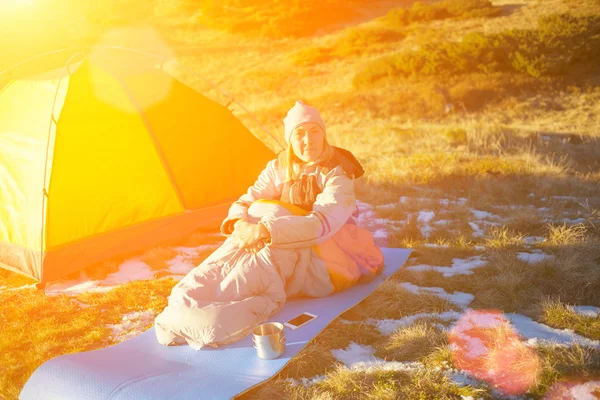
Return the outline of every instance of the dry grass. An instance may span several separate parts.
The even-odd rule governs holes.
[[[107,293],[88,293],[78,296],[63,295],[52,297],[34,289],[0,293],[1,308],[0,317],[3,323],[0,333],[0,362],[3,372],[0,376],[0,393],[8,399],[17,398],[22,387],[33,371],[44,362],[56,356],[98,349],[119,342],[118,338],[113,338],[112,333],[107,324],[118,324],[124,314],[135,311],[152,310],[156,316],[166,305],[166,299],[174,283],[171,279],[145,282],[132,282]]]
[[[591,317],[582,315],[578,313],[570,306],[557,299],[546,299],[539,305],[540,309],[540,321],[550,326],[560,329],[570,329],[583,336],[596,340],[600,339],[600,317]]]
[[[437,370],[418,369],[413,371],[391,371],[374,367],[367,371],[355,371],[344,366],[340,366],[328,374],[325,379],[308,388],[280,380],[275,380],[272,386],[266,386],[260,390],[241,398],[255,399],[266,398],[319,399],[412,399],[458,399],[462,396],[476,396],[483,399],[489,398],[484,389],[455,385],[444,372]]]
[[[361,302],[355,307],[341,315],[340,317],[355,321],[366,318],[385,319],[395,319],[422,312],[435,313],[443,312],[457,309],[455,305],[445,300],[433,295],[427,294],[422,294],[416,295],[398,286],[396,282],[390,281],[385,283],[373,292],[373,294]]]
[[[440,287],[450,293],[453,292],[460,292],[473,293],[475,289],[475,281],[476,279],[474,275],[455,275],[451,277],[443,277],[441,273],[433,270],[419,271],[411,271],[404,269],[394,276],[394,280],[399,281],[412,283],[420,287]]]
[[[573,314],[567,304],[600,305],[600,186],[600,118],[600,91],[594,81],[576,80],[549,82],[503,74],[476,74],[444,80],[399,78],[388,84],[357,89],[352,85],[355,74],[368,62],[437,41],[459,41],[469,32],[496,34],[511,28],[532,29],[539,16],[566,11],[581,13],[600,13],[598,2],[583,0],[492,0],[503,11],[497,18],[445,19],[398,29],[372,17],[383,15],[398,2],[388,2],[350,26],[306,38],[264,39],[200,28],[197,23],[197,12],[190,12],[183,1],[175,0],[152,7],[143,3],[154,16],[144,23],[164,39],[159,43],[149,40],[144,29],[134,29],[128,37],[111,36],[112,43],[153,50],[167,48],[179,61],[232,94],[282,140],[282,117],[299,97],[321,109],[330,142],[353,151],[369,172],[356,185],[358,198],[373,205],[397,203],[394,208],[374,208],[379,217],[406,222],[399,231],[392,231],[387,246],[415,248],[410,264],[449,265],[453,259],[479,254],[474,245],[484,245],[488,266],[475,270],[473,274],[443,278],[440,273],[402,271],[342,317],[354,323],[334,322],[289,363],[275,379],[249,393],[247,398],[333,399],[341,398],[388,399],[491,397],[489,388],[458,387],[442,371],[454,364],[444,334],[435,328],[435,320],[422,320],[387,337],[365,322],[367,318],[400,318],[422,312],[441,312],[458,309],[455,305],[434,295],[415,295],[397,286],[397,280],[475,294],[472,306],[522,312],[540,317],[540,321],[597,339],[598,321]],[[173,279],[129,283],[108,293],[88,293],[77,296],[46,297],[32,289],[0,291],[0,367],[0,397],[16,398],[28,375],[50,357],[104,347],[113,343],[107,324],[119,323],[121,316],[132,311],[151,310],[156,315],[165,305]],[[568,348],[541,346],[538,351],[543,361],[542,381],[528,394],[541,398],[557,381],[574,377],[590,379],[600,372],[599,352],[575,345]],[[183,240],[100,263],[85,269],[90,279],[101,279],[116,271],[123,260],[137,256],[146,262],[161,276],[176,246],[220,245],[223,238],[200,231]],[[379,354],[395,360],[420,360],[425,367],[408,371],[355,371],[337,364],[330,350],[346,348],[350,342],[374,346]],[[515,258],[524,248],[523,238],[530,235],[543,236],[547,241],[533,246],[556,257],[538,264],[527,264]],[[487,238],[472,237],[471,208],[489,211],[504,218],[499,226],[486,227]],[[424,209],[436,212],[433,221],[448,219],[451,224],[434,230],[429,238],[423,237],[416,214]],[[0,287],[17,288],[34,283],[30,279],[0,270]],[[233,111],[258,137],[275,150],[277,144],[237,107]],[[206,94],[210,87],[183,69],[173,68],[174,76]],[[309,388],[283,380],[326,373],[325,380]],[[56,34],[46,45],[82,42],[77,38]],[[113,28],[93,25],[88,45]],[[556,221],[565,217],[586,219],[585,225],[569,226]],[[441,206],[437,200],[467,198],[467,205]],[[424,242],[450,245],[446,250],[421,246]],[[206,250],[190,261],[198,265],[212,250]],[[140,6],[138,0],[130,1],[128,13]],[[561,200],[551,197],[570,195],[578,200]],[[494,207],[516,205],[533,207],[515,209]],[[409,196],[408,202],[398,203],[400,196]],[[33,54],[48,49],[33,46]],[[21,49],[10,56],[27,55]]]
[[[339,321],[335,321],[309,343],[277,376],[284,378],[292,377],[294,378],[305,377],[309,378],[330,371],[334,366],[334,361],[336,361],[331,352],[332,349],[344,349],[352,342],[363,345],[369,345],[383,341],[382,335],[371,325],[361,322],[349,325]]]
[[[447,345],[446,337],[446,333],[422,320],[411,325],[399,329],[392,333],[388,339],[379,349],[376,355],[387,360],[402,361],[417,361],[428,356],[439,347]]]
[[[512,246],[498,245],[489,251],[486,257],[490,263],[486,266],[475,271],[476,278],[474,287],[476,299],[474,305],[480,307],[498,307],[506,311],[534,312],[535,305],[548,296],[557,296],[566,301],[581,304],[600,305],[600,270],[598,266],[599,248],[598,239],[590,237],[583,243],[578,235],[579,227],[573,226],[559,236],[561,245],[543,243],[540,248],[554,257],[538,263],[529,264],[517,258],[517,251],[511,237],[505,242]]]
[[[597,380],[600,375],[600,350],[581,346],[576,344],[569,347],[545,346],[541,346],[536,349],[542,360],[542,373],[540,379],[540,383],[534,388],[530,392],[533,396],[540,397],[545,394],[559,382],[584,382],[590,380]]]

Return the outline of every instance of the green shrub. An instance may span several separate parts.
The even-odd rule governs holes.
[[[544,75],[555,75],[566,74],[572,68],[585,69],[596,68],[600,63],[600,16],[590,16],[576,17],[569,14],[561,14],[541,17],[536,31],[527,31],[513,30],[501,35],[508,42],[512,43],[511,50],[508,56],[510,60],[512,69],[537,77]]]
[[[335,56],[330,48],[320,47],[312,47],[303,49],[294,54],[292,58],[295,64],[301,66],[313,65],[330,61],[335,58]]]
[[[387,43],[392,43],[404,39],[405,35],[403,33],[396,30],[376,28],[354,28],[352,29],[347,29],[344,34],[330,47],[312,47],[301,50],[293,55],[293,61],[296,65],[303,66],[327,62],[337,58],[341,58],[364,54],[370,52],[374,52]]]
[[[202,16],[199,21],[204,25],[233,32],[277,38],[310,36],[322,29],[326,29],[350,20],[358,14],[359,9],[368,5],[367,0],[324,0],[317,2],[308,2],[297,0],[202,0]]]
[[[496,7],[488,0],[444,0],[430,5],[420,2],[415,2],[411,8],[396,8],[387,13],[382,19],[393,26],[405,26],[412,23],[423,22],[452,18],[465,19],[465,18],[488,17],[498,15],[501,10],[501,7]]]
[[[366,64],[364,68],[362,69],[354,76],[353,81],[354,86],[358,88],[368,88],[378,81],[380,81],[392,79],[399,75],[399,67],[395,64],[400,57],[394,56],[387,56],[373,61]]]
[[[368,65],[354,77],[355,87],[364,87],[380,80],[395,76],[428,75],[452,76],[478,72],[488,73],[508,71],[517,72],[534,77],[563,75],[567,74],[594,71],[600,63],[600,22],[600,16],[586,16],[578,17],[567,14],[561,14],[541,17],[536,30],[514,30],[494,35],[487,36],[477,33],[466,34],[461,42],[448,42],[440,44],[425,44],[418,51],[400,53],[396,56],[375,61]]]
[[[343,56],[355,55],[369,50],[370,47],[374,47],[380,44],[395,42],[403,39],[405,35],[399,31],[387,29],[373,28],[365,29],[363,28],[349,29],[334,45],[333,51],[336,55]]]
[[[497,16],[501,11],[501,7],[496,7],[488,0],[444,0],[436,4],[443,8],[455,18],[459,18],[463,19],[470,18],[488,17]]]

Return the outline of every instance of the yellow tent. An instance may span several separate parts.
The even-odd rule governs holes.
[[[225,107],[183,84],[159,68],[146,68],[122,73],[87,57],[61,79],[54,76],[11,80],[0,92],[0,266],[44,282],[81,269],[95,262],[183,236],[200,227],[218,227],[231,203],[251,185],[274,153],[259,140]]]

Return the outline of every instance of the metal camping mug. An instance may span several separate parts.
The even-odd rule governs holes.
[[[283,323],[271,322],[269,323],[263,323],[253,330],[253,337],[254,347],[257,351],[258,356],[263,359],[275,359],[282,355],[285,351],[286,346],[285,345],[286,341]]]

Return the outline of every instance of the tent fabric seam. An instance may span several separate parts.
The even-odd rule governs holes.
[[[14,272],[22,276],[32,279],[37,282],[41,282],[41,280],[36,278],[34,278],[30,275],[19,269],[13,267],[1,261],[0,262],[0,267],[12,272]]]
[[[6,240],[0,240],[0,244],[5,244],[10,246],[14,246],[24,250],[32,250],[34,249],[33,248],[25,246],[18,244],[13,243],[5,241]],[[38,250],[33,250],[35,251],[37,251]]]
[[[15,81],[14,77],[13,79],[12,77],[11,79],[0,91],[0,95],[2,95]]]
[[[68,84],[70,84],[71,71],[68,67],[72,59],[81,52],[77,52],[70,57],[65,64],[61,75],[57,83],[52,105],[52,109],[50,111],[50,120],[48,128],[48,133],[46,143],[46,151],[44,165],[44,174],[42,186],[42,201],[40,243],[40,263],[39,267],[41,276],[43,276],[44,248],[47,241],[47,223],[46,225],[47,210],[49,199],[49,194],[45,187],[48,182],[48,188],[49,190],[52,173],[48,174],[48,164],[50,149],[50,142],[52,131],[52,124],[55,123],[55,139],[52,151],[52,162],[54,163],[55,150],[56,146],[56,136],[58,132],[58,123],[55,117],[56,100],[57,100],[61,84],[65,76],[65,72],[68,72],[69,80]]]
[[[169,164],[167,162],[156,138],[153,128],[148,119],[144,111],[134,97],[130,89],[122,79],[116,74],[111,74],[121,85],[125,93],[132,104],[137,110],[144,124],[146,131],[152,142],[156,153],[166,173],[170,183],[176,194],[179,202],[184,211],[187,209],[181,190],[178,185]]]

